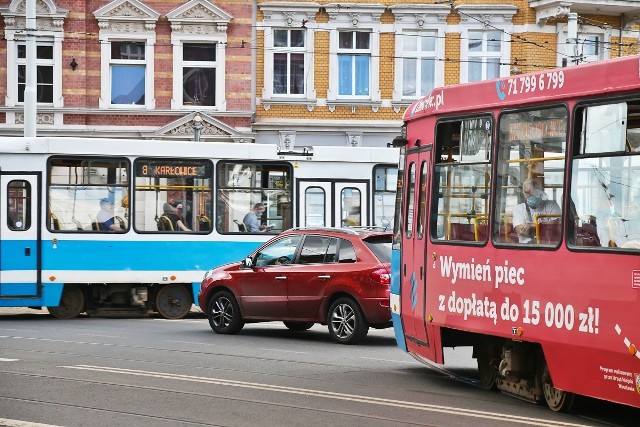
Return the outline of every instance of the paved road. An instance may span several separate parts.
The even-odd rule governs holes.
[[[84,317],[66,321],[51,318],[45,311],[0,310],[0,425],[15,426],[17,422],[38,423],[69,427],[92,425],[139,426],[213,425],[218,426],[388,426],[411,425],[434,426],[512,426],[517,425],[562,426],[631,426],[634,413],[618,407],[602,406],[609,418],[585,404],[581,414],[556,414],[543,407],[532,405],[504,395],[480,390],[471,383],[456,380],[442,372],[425,367],[398,349],[391,329],[373,330],[361,346],[344,346],[333,343],[325,326],[317,325],[302,334],[289,331],[279,322],[247,325],[238,336],[214,335],[203,316],[196,309],[188,319],[173,321],[156,318],[119,319]],[[448,370],[459,375],[474,375],[473,361],[467,348],[446,353]]]

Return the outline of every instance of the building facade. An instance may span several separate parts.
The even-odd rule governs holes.
[[[0,99],[0,136],[24,134],[24,101],[27,37],[36,38],[37,94],[37,135],[46,135],[162,139],[195,139],[279,144],[282,151],[293,151],[316,145],[359,146],[385,146],[398,134],[403,112],[410,103],[436,87],[625,56],[638,53],[640,6],[637,1],[583,0],[543,0],[369,1],[338,3],[329,1],[163,0],[36,0],[36,25],[29,29],[26,24],[26,0],[0,0],[0,23],[3,36],[0,45]]]
[[[252,51],[243,44],[252,37],[253,4],[242,0],[215,2],[206,0],[166,1],[115,0],[111,1],[77,0],[36,0],[36,30],[25,31],[26,0],[11,0],[0,7],[4,36],[0,46],[0,81],[6,81],[6,85],[0,85],[0,100],[4,101],[0,111],[1,135],[21,135],[24,127],[24,97],[26,54],[26,38],[30,35],[36,38],[37,90],[37,135],[75,135],[103,137],[194,139],[194,125],[200,127],[200,138],[230,142],[251,142],[255,139],[251,129],[253,113]]]

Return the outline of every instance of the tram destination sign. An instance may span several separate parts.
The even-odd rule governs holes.
[[[136,168],[137,176],[142,177],[171,178],[204,178],[208,177],[207,168],[204,164],[197,162],[172,161],[168,160],[154,161],[138,161]]]

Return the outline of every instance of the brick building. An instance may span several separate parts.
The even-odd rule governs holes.
[[[251,122],[253,112],[252,51],[242,45],[251,38],[253,9],[251,2],[240,0],[141,1],[137,0],[36,0],[36,31],[38,80],[37,93],[37,135],[82,135],[115,137],[193,139],[193,118],[197,112],[202,120],[201,136],[206,139],[243,142],[252,141]],[[4,36],[0,44],[0,81],[6,81],[6,85],[0,85],[0,121],[3,135],[21,135],[23,131],[23,105],[25,58],[25,0],[0,1]]]
[[[257,32],[257,91],[256,120],[253,126],[258,142],[277,142],[286,147],[322,144],[375,146],[387,143],[397,134],[403,112],[415,99],[428,93],[435,87],[557,67],[581,61],[594,61],[637,53],[639,4],[629,1],[479,0],[462,0],[449,2],[401,1],[364,1],[349,3],[325,1],[282,2],[258,1]],[[567,42],[568,13],[578,13],[578,43]]]
[[[462,0],[445,3],[438,1],[364,1],[345,3],[327,1],[165,0],[36,0],[37,16],[36,31],[38,79],[37,135],[80,135],[147,138],[194,139],[195,118],[202,118],[201,139],[280,144],[284,151],[312,145],[384,146],[398,134],[403,112],[410,103],[436,87],[623,56],[638,53],[640,7],[636,1],[570,0]],[[24,127],[25,0],[0,0],[2,38],[0,47],[0,97],[0,135],[22,135]],[[570,13],[577,17],[577,39],[568,38],[567,29]]]

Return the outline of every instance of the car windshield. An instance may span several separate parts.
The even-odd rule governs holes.
[[[378,236],[367,238],[364,242],[367,246],[382,263],[390,263],[391,259],[392,237],[385,235],[383,236]]]

